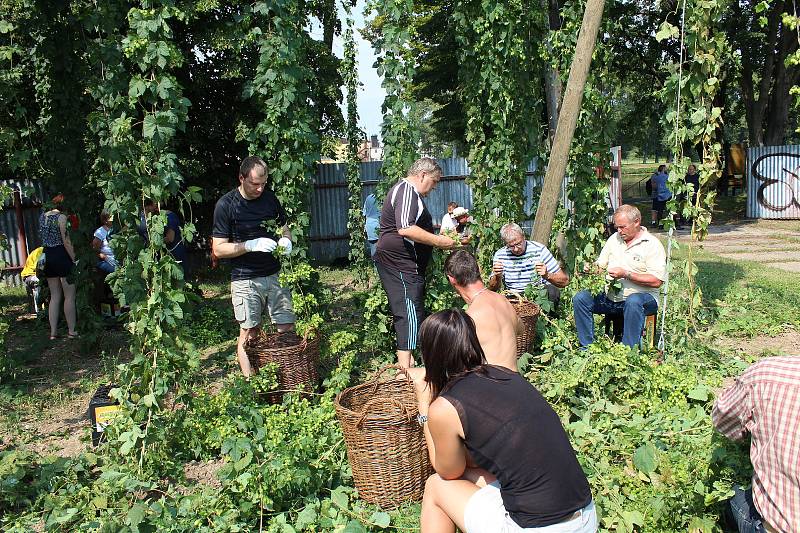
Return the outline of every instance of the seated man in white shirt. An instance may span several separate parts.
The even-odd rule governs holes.
[[[617,230],[606,242],[595,264],[597,269],[606,271],[606,277],[610,283],[604,293],[593,295],[587,290],[580,291],[573,298],[574,313],[579,341],[584,348],[594,341],[594,325],[593,314],[622,314],[624,319],[622,344],[632,347],[639,344],[646,316],[655,314],[658,309],[659,288],[666,278],[666,256],[664,248],[658,238],[650,234],[647,229],[641,226],[641,214],[637,207],[625,204],[615,211],[613,220]],[[618,279],[621,288],[615,288]]]

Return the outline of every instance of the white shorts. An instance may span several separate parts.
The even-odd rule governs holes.
[[[523,528],[516,524],[506,511],[504,507],[501,495],[499,482],[495,481],[473,494],[467,503],[464,518],[466,533],[507,533],[530,532],[563,533],[596,533],[598,524],[594,502],[590,502],[587,506],[580,510],[576,516],[569,520],[548,526],[529,528]]]

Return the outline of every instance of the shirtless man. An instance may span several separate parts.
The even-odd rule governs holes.
[[[522,324],[512,306],[505,297],[488,289],[484,286],[476,259],[471,253],[465,250],[457,250],[448,257],[445,263],[445,272],[450,283],[468,305],[467,314],[474,320],[478,339],[485,354],[488,363],[504,367],[517,372],[517,356],[516,335],[522,328]]]

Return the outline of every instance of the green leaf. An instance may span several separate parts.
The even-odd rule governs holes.
[[[644,473],[649,474],[655,471],[658,465],[658,450],[650,443],[641,446],[635,450],[633,457],[633,462],[636,467],[637,468]]]
[[[153,407],[157,403],[154,394],[150,393],[152,394],[148,394],[142,398],[142,402],[145,406],[149,407]]]
[[[349,504],[349,499],[347,494],[345,491],[348,489],[340,486],[333,490],[331,494],[331,500],[339,507],[343,509],[347,509]]]
[[[698,385],[690,391],[687,395],[688,398],[703,402],[709,400],[710,390],[707,386],[703,385]]]
[[[342,531],[342,533],[367,533],[367,531],[363,525],[359,521],[355,520],[350,520],[346,526]]]
[[[234,468],[238,471],[242,470],[251,464],[253,458],[253,454],[248,451],[242,458],[234,463]]]
[[[309,504],[298,514],[297,519],[295,523],[295,529],[302,530],[309,526],[313,526],[317,519],[317,512],[313,504]]]
[[[644,517],[640,511],[626,511],[622,513],[622,517],[625,522],[631,529],[635,526],[640,526],[640,527],[644,525]]]
[[[0,33],[5,34],[10,32],[14,30],[15,29],[14,25],[4,20],[0,20]]]
[[[373,524],[382,528],[388,528],[391,522],[390,514],[380,511],[375,511],[377,512],[373,513],[369,520]]]
[[[147,89],[147,85],[145,81],[140,77],[132,78],[129,84],[129,94],[128,92],[130,98],[137,98],[143,94]]]
[[[656,35],[656,40],[660,42],[664,40],[678,35],[678,28],[670,23],[665,21],[661,25]]]
[[[129,510],[126,516],[126,523],[132,527],[132,528],[136,528],[144,519],[147,510],[145,506],[139,503],[135,503]]]
[[[705,118],[706,117],[706,113],[705,108],[699,108],[691,115],[690,119],[693,124],[698,124],[702,122]]]

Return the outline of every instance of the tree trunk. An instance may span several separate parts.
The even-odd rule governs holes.
[[[766,116],[767,120],[764,141],[766,145],[784,145],[788,126],[791,100],[790,90],[797,80],[797,66],[786,67],[785,61],[781,60],[776,66],[776,70]],[[785,58],[797,50],[798,44],[796,35],[784,27],[779,57]]]
[[[751,60],[751,56],[756,50],[741,50],[743,71],[741,78],[741,83],[746,113],[750,146],[762,146],[764,142],[764,122],[767,105],[770,99],[775,64],[782,64],[785,56],[776,57],[779,32],[782,26],[781,21],[784,10],[784,0],[779,0],[770,7],[767,34],[767,38],[764,45],[764,63],[762,71],[758,73],[760,77],[757,99],[754,93],[753,80],[754,69]],[[732,8],[740,15],[739,20],[744,20],[738,2],[732,2]]]
[[[545,71],[545,93],[548,121],[548,138],[552,146],[555,135],[559,118],[559,111],[561,102],[562,86],[559,73],[557,69],[550,67]]]
[[[558,69],[551,66],[545,71],[545,95],[548,120],[548,138],[552,146],[558,123],[558,117],[561,104],[561,100],[563,89]],[[559,6],[557,0],[547,0],[549,23],[549,29],[553,31],[559,30],[561,26],[560,19]],[[552,51],[550,44],[548,43],[548,50]]]
[[[604,7],[604,0],[588,0],[585,10],[572,62],[550,157],[546,171],[542,190],[534,224],[533,239],[544,244],[548,243],[560,194],[561,186],[565,174],[570,148],[580,111],[584,89],[601,20]]]

